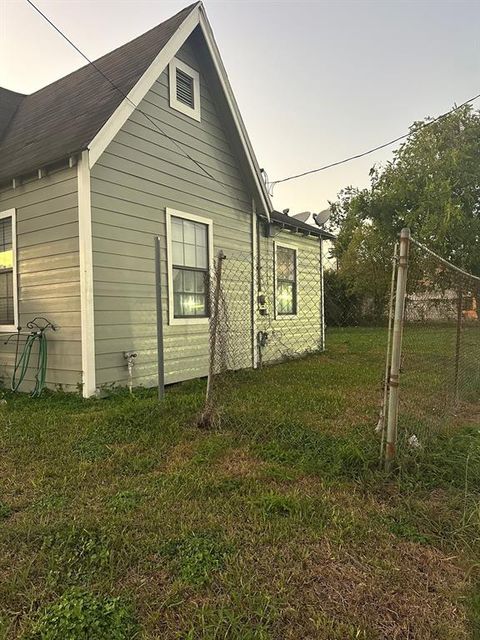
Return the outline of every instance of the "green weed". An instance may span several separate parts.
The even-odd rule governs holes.
[[[137,636],[138,626],[134,617],[131,607],[123,602],[119,598],[109,597],[100,597],[86,591],[73,589],[66,592],[57,600],[44,608],[30,629],[23,636],[23,640],[132,640]]]

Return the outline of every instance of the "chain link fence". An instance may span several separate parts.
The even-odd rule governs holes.
[[[400,458],[402,454],[417,455],[431,445],[433,439],[449,433],[457,427],[480,424],[480,279],[462,271],[433,253],[426,247],[412,239],[409,250],[407,284],[405,301],[399,399],[398,446]]]
[[[257,260],[249,253],[218,253],[210,281],[210,364],[207,399],[198,425],[259,432],[277,424],[288,430],[301,420],[314,430],[351,428],[355,423],[373,461],[372,448],[380,451],[380,464],[388,454],[387,424],[395,420],[393,455],[401,465],[427,449],[431,440],[455,426],[478,422],[480,410],[480,281],[438,257],[413,239],[410,243],[407,285],[399,327],[393,331],[399,268],[398,246],[388,246],[378,284],[363,295],[352,284],[352,270],[337,260],[332,242],[308,237],[292,238],[281,236],[260,238]],[[391,376],[393,346],[403,330],[398,376]],[[398,388],[400,378],[399,401],[394,417],[387,415],[392,403],[392,391]]]
[[[295,398],[312,406],[311,423],[313,428],[320,428],[323,423],[321,406],[323,401],[330,402],[337,385],[335,378],[356,376],[349,358],[354,353],[355,367],[361,358],[359,376],[366,368],[369,378],[368,389],[354,390],[344,401],[365,402],[368,427],[372,434],[381,414],[385,383],[385,355],[390,290],[383,298],[381,312],[365,297],[353,296],[339,274],[339,266],[331,242],[316,238],[279,234],[272,237],[260,237],[257,258],[253,260],[251,254],[228,251],[217,253],[210,281],[210,368],[206,403],[198,425],[205,427],[237,428],[246,431],[255,425],[280,423],[288,416],[295,420]],[[329,367],[328,382],[324,376]],[[254,414],[247,407],[255,407]]]

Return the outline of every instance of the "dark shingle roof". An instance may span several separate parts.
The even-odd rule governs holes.
[[[0,88],[0,182],[15,177],[57,161],[71,154],[86,148],[123,99],[122,93],[89,64],[30,95],[25,96]],[[125,95],[130,91],[198,2],[187,7],[171,18],[135,39],[98,59],[95,64]]]
[[[315,227],[296,218],[274,210],[270,215],[272,223],[280,224],[287,228],[301,232],[307,232],[312,235],[324,237],[324,238],[335,239],[335,235],[328,232],[319,227]]]
[[[22,94],[5,89],[0,87],[0,142],[5,133],[9,124],[19,105],[25,96]]]

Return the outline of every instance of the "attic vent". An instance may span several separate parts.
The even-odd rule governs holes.
[[[169,95],[170,107],[198,121],[201,121],[200,96],[200,77],[198,72],[177,58],[173,58],[169,65]]]
[[[192,77],[177,68],[176,71],[176,99],[194,110],[194,81]]]

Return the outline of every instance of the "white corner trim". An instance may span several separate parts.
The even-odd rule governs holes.
[[[188,15],[139,80],[134,86],[100,130],[88,146],[90,153],[90,169],[94,166],[98,159],[133,112],[140,103],[188,37],[199,23],[199,9],[197,5]]]
[[[292,244],[288,242],[273,240],[274,271],[274,318],[284,320],[293,319],[297,319],[299,314],[299,281],[298,258],[298,245]],[[295,270],[295,313],[291,314],[277,314],[277,246],[294,250]]]
[[[14,323],[11,325],[0,324],[0,332],[16,332],[19,324],[18,290],[17,258],[17,241],[16,218],[16,208],[12,208],[4,211],[0,211],[0,220],[7,218],[12,218],[12,244],[13,266],[12,272],[13,288]]]
[[[208,230],[208,243],[209,265],[210,274],[212,273],[214,264],[213,233],[213,222],[211,219],[202,217],[198,215],[176,210],[170,208],[166,208],[166,236],[167,258],[168,307],[168,311],[169,325],[209,324],[209,317],[193,318],[174,318],[173,272],[172,250],[171,241],[172,237],[171,228],[171,216],[200,223],[206,225]]]
[[[80,157],[77,168],[78,202],[79,238],[80,288],[81,343],[83,397],[89,397],[95,394],[96,388],[95,355],[95,340],[93,278],[92,222],[91,215],[91,202],[89,152],[84,150]]]
[[[244,123],[224,66],[222,60],[219,50],[214,37],[212,29],[202,5],[200,7],[200,25],[204,35],[216,70],[236,127],[250,168],[255,181],[262,205],[270,223],[270,213],[273,209],[265,184],[261,176],[260,169]]]
[[[194,119],[199,122],[201,121],[200,80],[199,73],[194,69],[177,58],[174,57],[169,64],[169,101],[170,107]],[[194,106],[193,108],[177,99],[177,68],[193,79],[193,88]]]

